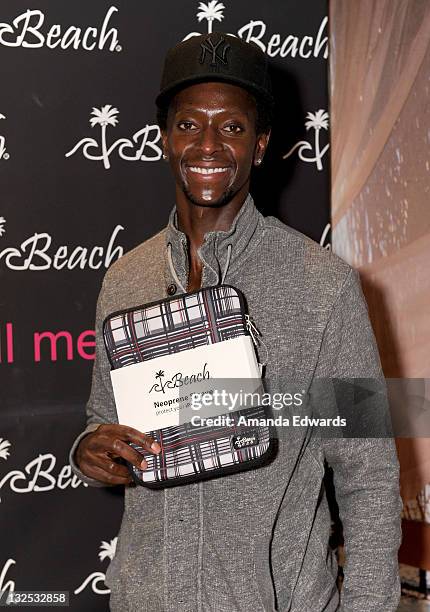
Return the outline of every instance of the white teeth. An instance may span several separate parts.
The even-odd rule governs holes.
[[[223,172],[227,171],[228,168],[214,168],[194,167],[190,167],[189,169],[193,172],[195,172],[203,174],[210,174],[218,172]]]

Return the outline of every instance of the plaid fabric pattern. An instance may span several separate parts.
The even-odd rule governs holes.
[[[203,289],[199,291],[111,315],[104,323],[104,340],[109,358],[114,369],[123,367],[158,357],[226,340],[247,334],[242,303],[238,291],[232,287],[223,285]],[[269,447],[269,427],[236,425],[240,415],[250,418],[263,418],[267,416],[264,407],[256,407],[229,414],[235,423],[232,427],[194,426],[189,423],[146,433],[161,443],[162,451],[157,457],[132,444],[144,456],[149,466],[144,472],[133,467],[134,475],[143,483],[160,483],[207,473],[227,467],[246,465],[250,461],[261,457]],[[232,437],[249,432],[256,436],[257,444],[240,449],[233,448]]]
[[[232,413],[228,415],[235,423],[230,427],[223,426],[215,427],[203,426],[197,427],[188,423],[181,426],[167,428],[147,433],[156,439],[162,447],[162,452],[158,455],[152,455],[136,445],[131,445],[143,454],[148,464],[148,468],[144,472],[133,466],[133,470],[136,476],[144,482],[157,482],[200,474],[225,467],[240,465],[262,456],[269,446],[269,431],[267,426],[254,426],[236,425],[240,415],[250,418],[263,418],[267,416],[263,407],[258,407]],[[232,437],[241,434],[245,435],[251,432],[257,436],[258,444],[237,450],[232,447]]]
[[[191,294],[187,294],[155,304],[122,313],[109,318],[104,327],[104,339],[111,362],[115,369],[151,359],[244,335],[245,331],[239,296],[233,288],[225,286],[219,286]]]

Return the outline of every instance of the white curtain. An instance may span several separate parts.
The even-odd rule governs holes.
[[[331,86],[332,198],[333,250],[360,271],[386,377],[430,378],[430,2],[426,0],[330,0],[331,47],[330,66]],[[422,490],[430,481],[430,440],[426,438],[398,440],[398,447],[401,464],[401,482],[404,501],[423,499]]]

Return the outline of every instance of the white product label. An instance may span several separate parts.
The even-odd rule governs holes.
[[[143,432],[178,425],[190,421],[196,410],[196,397],[203,397],[202,393],[216,395],[223,388],[224,401],[211,406],[204,405],[204,416],[208,417],[239,410],[244,407],[236,401],[227,406],[228,398],[238,391],[251,393],[258,390],[261,384],[261,377],[251,338],[247,335],[228,340],[145,361],[111,371],[111,376],[119,423],[133,427]]]

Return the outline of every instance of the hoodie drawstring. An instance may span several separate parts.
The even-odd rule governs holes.
[[[174,267],[173,264],[171,252],[172,247],[170,241],[167,245],[167,254],[168,262],[171,274],[176,283],[185,294],[186,290],[183,286],[177,275]]]
[[[227,258],[223,273],[221,277],[221,280],[220,284],[222,284],[224,283],[227,272],[230,262],[232,249],[232,245],[228,243],[227,248]]]
[[[171,274],[173,278],[176,283],[185,294],[186,290],[179,279],[173,264],[172,256],[171,252],[172,248],[170,241],[167,245],[167,255],[168,263]],[[230,264],[232,248],[232,244],[227,244],[227,258],[223,273],[222,273],[220,281],[218,274],[218,280],[217,284],[223,284],[225,280],[228,269]]]

